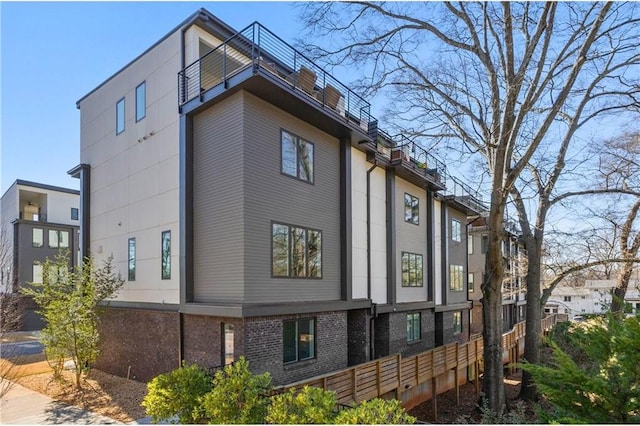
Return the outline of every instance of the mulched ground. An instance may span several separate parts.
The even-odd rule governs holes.
[[[479,423],[482,416],[479,406],[479,396],[475,391],[475,385],[472,383],[468,383],[460,387],[460,403],[456,404],[456,394],[455,389],[437,396],[437,417],[434,416],[433,405],[431,400],[427,401],[413,408],[409,413],[420,421],[429,423],[450,424],[460,424]],[[505,389],[507,401],[511,405],[518,401],[518,396],[520,389],[521,371],[505,376]],[[535,423],[535,415],[532,408],[527,407],[525,412],[529,423]],[[479,388],[482,389],[482,383]]]

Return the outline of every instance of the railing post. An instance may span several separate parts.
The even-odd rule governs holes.
[[[401,385],[402,381],[401,379],[402,369],[401,362],[402,364],[402,359],[401,354],[397,354],[397,372],[398,378],[397,382],[396,395],[396,399],[400,400],[402,390],[401,389]]]

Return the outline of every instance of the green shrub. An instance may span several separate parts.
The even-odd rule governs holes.
[[[266,422],[272,424],[327,424],[332,423],[335,416],[334,412],[337,400],[334,392],[328,391],[318,388],[306,386],[300,392],[296,392],[295,388],[289,390],[288,392],[272,397],[266,418]]]
[[[271,387],[271,378],[268,371],[261,375],[253,375],[248,368],[248,363],[243,356],[233,364],[227,365],[223,371],[216,372],[213,381],[213,389],[202,398],[202,405],[206,417],[212,424],[259,424],[264,423],[269,400],[266,395]]]
[[[640,319],[633,317],[621,321],[610,315],[604,319],[586,321],[579,326],[571,328],[566,337],[574,348],[571,353],[564,352],[557,344],[553,343],[553,359],[551,365],[538,365],[526,364],[522,367],[531,373],[540,391],[555,410],[550,413],[541,411],[539,414],[543,420],[565,423],[621,423],[640,422],[640,341]],[[580,352],[580,356],[571,356],[576,352]]]
[[[141,404],[146,410],[147,415],[151,416],[153,424],[162,421],[168,421],[173,423],[190,424],[202,421],[200,406],[200,398],[213,388],[210,378],[205,371],[196,365],[184,366],[165,374],[161,374],[147,384],[148,392]]]
[[[416,419],[406,413],[398,400],[385,400],[377,398],[363,402],[353,408],[344,410],[337,415],[335,419],[335,424],[414,424]]]

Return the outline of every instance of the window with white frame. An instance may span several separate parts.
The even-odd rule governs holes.
[[[462,226],[460,221],[456,219],[452,219],[451,222],[451,238],[453,241],[460,242],[462,241]]]

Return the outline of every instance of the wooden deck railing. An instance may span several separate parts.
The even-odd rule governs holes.
[[[477,372],[482,371],[483,349],[483,338],[477,338],[465,343],[455,343],[439,347],[410,357],[404,358],[399,354],[389,356],[341,370],[283,386],[278,389],[286,390],[295,387],[312,386],[334,391],[339,403],[348,405],[378,397],[391,395],[400,400],[407,409],[429,399],[433,399],[435,408],[436,400],[435,396],[455,388],[459,393],[459,386],[470,380],[474,381],[478,392]],[[511,365],[518,361],[524,350],[525,322],[515,324],[513,329],[503,335],[503,363]],[[542,330],[547,333],[558,321],[556,314],[542,319]]]

